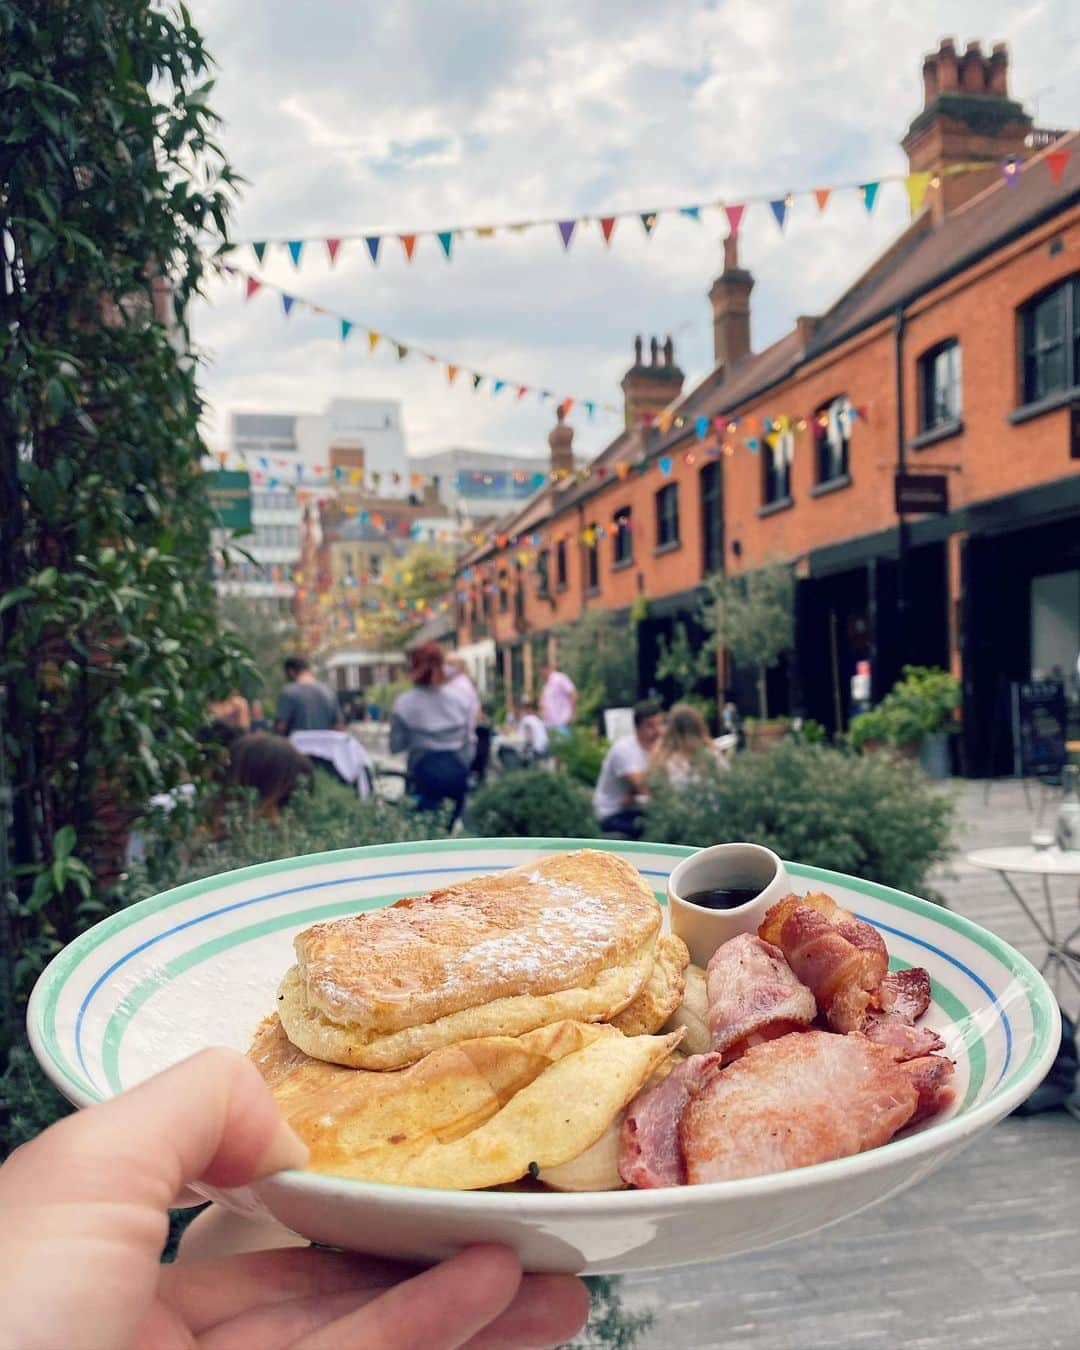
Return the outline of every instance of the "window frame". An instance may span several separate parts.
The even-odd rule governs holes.
[[[498,608],[499,613],[509,613],[510,600],[509,571],[502,569],[498,575],[498,595],[499,599]]]
[[[568,583],[568,563],[567,542],[565,538],[561,538],[556,542],[555,553],[555,585],[557,591],[566,590]]]
[[[656,522],[655,549],[660,550],[673,549],[681,544],[679,486],[678,482],[667,482],[654,493]]]
[[[722,471],[720,461],[715,460],[704,465],[699,475],[699,496],[701,512],[702,552],[702,570],[704,576],[723,571],[724,553],[722,494]]]
[[[850,423],[846,432],[840,425],[841,449],[838,469],[832,444],[829,439],[829,421],[838,405],[850,406],[850,399],[845,393],[840,393],[818,405],[812,416],[812,423],[814,446],[814,483],[817,487],[842,482],[850,478]],[[839,427],[839,411],[836,419]],[[789,464],[789,486],[790,490],[790,468]]]
[[[791,463],[785,460],[782,466],[783,477],[782,481],[783,491],[779,489],[780,481],[776,464],[776,456],[779,445],[779,438],[776,447],[771,446],[763,435],[760,444],[762,464],[762,504],[764,508],[774,507],[791,501]],[[771,491],[775,481],[778,491]],[[782,434],[791,435],[790,431]]]
[[[917,364],[919,406],[918,425],[920,434],[930,434],[956,425],[962,420],[963,404],[963,375],[961,346],[958,338],[950,337],[927,349],[920,357]],[[949,355],[953,357],[950,383],[947,388],[953,393],[954,406],[941,415],[937,408],[937,365],[941,358]]]
[[[634,559],[633,522],[633,507],[628,504],[617,509],[612,516],[613,531],[612,536],[613,547],[612,554],[612,569],[630,566]]]
[[[588,525],[586,533],[591,534],[592,543],[584,542],[584,546],[586,554],[586,567],[585,571],[587,592],[594,592],[599,589],[600,579],[599,540],[597,536],[597,526],[595,522]]]
[[[1027,300],[1018,309],[1018,363],[1020,406],[1038,404],[1044,400],[1067,395],[1080,387],[1080,272],[1074,272],[1049,286]],[[1033,385],[1031,361],[1039,352],[1034,341],[1037,311],[1060,294],[1062,309],[1061,332],[1057,343],[1043,345],[1043,351],[1059,346],[1063,353],[1063,375],[1061,384],[1037,389]]]

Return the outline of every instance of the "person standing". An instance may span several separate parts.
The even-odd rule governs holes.
[[[407,759],[407,778],[420,810],[427,812],[439,811],[448,799],[453,805],[452,825],[461,812],[466,792],[468,771],[474,756],[474,737],[467,710],[460,696],[448,688],[442,650],[436,642],[424,642],[410,653],[411,676],[415,688],[396,697],[391,712],[389,747],[391,753],[405,752]]]
[[[643,811],[641,800],[646,790],[646,778],[650,765],[650,758],[663,733],[663,714],[661,705],[657,701],[647,700],[634,705],[634,732],[617,740],[605,755],[593,797],[593,805],[601,830],[606,833],[615,833],[636,838],[640,835]]]
[[[281,735],[287,736],[296,731],[342,730],[343,726],[336,697],[329,686],[315,678],[306,659],[298,655],[285,659],[284,669],[287,682],[279,694],[276,711],[275,730]]]
[[[547,661],[541,668],[542,686],[539,703],[541,717],[548,730],[557,734],[568,734],[575,718],[578,696],[577,690],[571,678],[557,669],[553,663]]]

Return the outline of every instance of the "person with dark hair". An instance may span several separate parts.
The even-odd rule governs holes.
[[[636,838],[640,835],[642,811],[641,802],[646,790],[646,780],[652,752],[659,742],[663,732],[663,709],[659,701],[645,700],[634,706],[634,732],[617,740],[605,755],[593,797],[594,809],[602,831]]]
[[[259,795],[259,814],[276,823],[280,817],[280,809],[288,803],[301,779],[310,779],[313,772],[312,762],[285,738],[267,733],[257,732],[241,736],[232,742],[230,749],[230,780],[234,785],[255,789]]]
[[[710,766],[726,766],[727,761],[723,759],[709,735],[708,727],[700,713],[689,704],[679,703],[669,710],[662,737],[651,758],[651,771],[655,776],[664,778],[675,787],[685,787]]]
[[[281,735],[286,736],[295,731],[344,729],[336,698],[329,686],[315,678],[306,659],[301,656],[291,656],[284,661],[284,669],[287,682],[279,694],[274,729]]]
[[[470,713],[463,700],[447,686],[442,649],[434,642],[424,642],[410,653],[410,673],[415,687],[397,697],[392,706],[389,747],[391,753],[405,752],[407,757],[407,778],[421,811],[439,811],[447,799],[453,803],[452,823],[460,816],[466,791],[468,771],[474,756],[474,739]]]

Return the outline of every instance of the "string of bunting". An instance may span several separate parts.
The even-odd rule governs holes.
[[[551,389],[477,371],[387,333],[368,326],[364,322],[289,292],[261,277],[228,263],[219,263],[221,272],[242,282],[246,302],[264,290],[280,296],[283,318],[288,319],[298,310],[307,310],[313,314],[330,318],[336,322],[341,342],[347,342],[354,332],[366,334],[368,354],[374,354],[380,346],[395,352],[398,362],[414,356],[444,368],[448,382],[452,387],[460,377],[463,385],[478,391],[485,383],[493,397],[505,392],[518,401],[534,395],[543,404],[557,401]],[[615,414],[621,411],[614,403],[593,398],[564,396],[556,402],[566,416],[574,406],[581,407],[591,421],[598,413]]]
[[[675,217],[701,223],[707,211],[724,215],[731,237],[739,234],[750,206],[767,206],[777,226],[783,232],[792,209],[800,199],[813,200],[820,217],[833,197],[846,192],[857,192],[868,214],[873,212],[883,186],[901,183],[914,215],[921,207],[929,188],[939,186],[940,177],[926,170],[901,174],[884,174],[859,183],[848,182],[799,190],[745,195],[736,200],[727,199],[556,217],[533,218],[499,223],[462,225],[432,229],[409,228],[400,230],[286,238],[268,238],[237,241],[229,246],[232,251],[248,246],[260,266],[271,248],[284,249],[296,269],[314,248],[322,249],[333,267],[346,245],[361,244],[372,265],[378,265],[387,241],[398,243],[408,264],[414,260],[420,239],[435,240],[447,262],[453,259],[455,244],[464,238],[491,239],[499,235],[521,235],[531,230],[554,227],[565,253],[584,226],[598,225],[604,244],[609,247],[620,221],[636,221],[650,239],[661,217]],[[1053,184],[1059,185],[1072,153],[1068,147],[1061,146],[1047,150],[1041,157]],[[999,161],[999,172],[1010,187],[1018,186],[1025,158],[1012,154]],[[987,171],[985,161],[951,165],[942,172],[952,175]]]

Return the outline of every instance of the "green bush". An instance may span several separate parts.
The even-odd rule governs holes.
[[[952,802],[928,784],[914,766],[883,757],[855,757],[827,747],[784,740],[765,753],[738,755],[729,769],[710,770],[682,792],[662,785],[654,794],[647,810],[644,837],[654,841],[699,846],[742,840],[764,844],[786,859],[843,872],[925,896],[928,870],[948,856],[954,809]]]
[[[547,772],[541,769],[525,769],[501,775],[477,791],[465,813],[468,826],[473,835],[485,837],[562,837],[581,838],[596,837],[598,830],[589,793],[567,774]]]
[[[607,740],[599,736],[592,727],[576,726],[566,735],[552,737],[551,746],[553,756],[574,780],[590,788],[596,784],[609,743]]]
[[[949,730],[953,724],[953,713],[960,703],[961,689],[959,681],[950,673],[938,668],[905,666],[902,677],[875,708],[854,718],[849,729],[850,744],[856,749],[873,742],[883,742],[893,745],[909,744],[920,740],[925,735]]]

